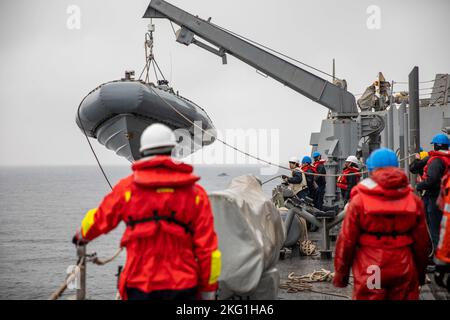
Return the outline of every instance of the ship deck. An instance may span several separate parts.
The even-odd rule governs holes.
[[[282,300],[346,300],[351,298],[352,294],[352,284],[345,288],[336,288],[329,282],[313,282],[312,287],[313,291],[302,291],[293,293],[289,293],[284,289],[279,289],[278,299]],[[296,257],[289,257],[279,261],[277,266],[280,272],[281,283],[288,279],[288,275],[293,271],[297,275],[302,275],[311,273],[316,270],[324,269],[334,271],[333,259],[327,260],[321,260],[320,255],[308,257],[304,256]],[[428,274],[429,282],[421,288],[420,300],[450,300],[450,294],[444,289],[435,284],[433,274]],[[309,239],[316,243],[318,248],[321,248],[320,232],[309,232]],[[334,242],[332,242],[332,248],[334,252]]]

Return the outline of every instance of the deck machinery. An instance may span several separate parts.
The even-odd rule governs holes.
[[[212,23],[210,18],[206,20],[191,14],[163,0],[151,0],[143,18],[158,18],[167,19],[181,27],[176,33],[176,41],[187,46],[193,44],[220,57],[223,64],[227,64],[227,54],[232,56],[308,98],[329,109],[328,117],[322,121],[321,131],[312,133],[310,143],[313,151],[319,151],[327,160],[325,165],[328,174],[324,202],[325,212],[314,212],[313,208],[304,203],[296,205],[288,201],[284,204],[311,223],[321,227],[323,238],[322,253],[331,258],[330,243],[330,229],[344,218],[343,205],[336,187],[336,177],[349,155],[358,155],[365,160],[372,151],[383,145],[396,150],[401,160],[401,166],[407,170],[409,155],[419,152],[420,144],[420,137],[447,128],[450,123],[448,97],[450,84],[448,74],[437,76],[434,87],[438,81],[445,81],[445,91],[436,93],[433,89],[432,97],[437,94],[444,98],[437,112],[442,121],[434,123],[426,123],[426,132],[420,132],[420,120],[430,114],[436,114],[433,103],[426,105],[431,108],[421,108],[423,100],[419,100],[419,71],[417,66],[413,68],[408,78],[409,90],[398,102],[392,93],[392,89],[380,72],[373,98],[377,101],[374,106],[364,106],[359,99],[357,103],[354,95],[347,90],[346,81],[333,78],[332,83],[282,58],[277,52]]]
[[[376,112],[368,111],[358,112],[355,96],[347,90],[345,80],[330,82],[271,53],[259,46],[223,28],[189,13],[163,0],[151,0],[143,18],[165,18],[181,27],[176,33],[176,41],[187,46],[193,44],[214,54],[221,57],[223,65],[227,63],[227,55],[231,55],[266,75],[323,106],[329,109],[328,117],[323,121],[320,135],[313,134],[313,150],[319,150],[327,159],[326,168],[328,173],[336,174],[343,164],[348,155],[355,154],[357,150],[361,149],[366,157],[373,150],[380,147],[381,138],[380,134],[386,125],[383,116]],[[332,210],[318,214],[310,211],[311,207],[304,203],[285,202],[285,206],[291,209],[311,223],[321,227],[323,237],[322,256],[326,258],[331,258],[329,230],[343,219],[344,213],[337,214],[343,206],[336,194],[336,178],[330,174],[327,178],[327,187],[325,195],[325,206]]]
[[[336,173],[342,166],[347,156],[355,153],[360,148],[367,155],[373,150],[380,146],[380,134],[385,126],[384,118],[376,112],[369,111],[359,112],[357,106],[355,96],[346,90],[345,81],[330,82],[275,55],[227,30],[197,16],[191,14],[163,0],[151,0],[143,18],[165,18],[181,27],[176,33],[176,41],[187,46],[193,44],[221,57],[222,63],[227,64],[227,54],[232,56],[297,92],[305,96],[330,110],[329,115],[323,122],[320,134],[313,135],[314,149],[320,151],[327,159],[328,173]],[[325,197],[325,203],[331,207],[336,201],[335,178],[330,177],[327,183],[328,188]]]

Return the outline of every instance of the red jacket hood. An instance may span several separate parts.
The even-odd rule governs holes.
[[[201,178],[194,175],[192,166],[181,162],[175,162],[170,156],[156,156],[151,158],[137,161],[132,165],[134,183],[150,187],[172,187],[192,185]]]
[[[374,171],[370,178],[366,179],[362,181],[352,190],[352,194],[359,192],[372,195],[378,195],[394,199],[406,197],[411,192],[412,188],[410,187],[408,179],[404,171],[398,168],[390,168],[382,168]]]

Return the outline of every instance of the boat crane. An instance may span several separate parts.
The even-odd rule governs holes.
[[[329,116],[322,123],[321,133],[312,133],[311,142],[314,150],[318,150],[326,156],[328,160],[326,165],[328,173],[335,174],[343,164],[347,156],[356,154],[357,150],[361,149],[365,158],[373,150],[379,148],[381,140],[380,134],[385,126],[385,121],[382,113],[367,111],[359,112],[354,95],[346,90],[345,81],[330,82],[280,57],[241,37],[234,33],[212,23],[211,19],[205,20],[189,13],[163,0],[152,0],[149,5],[143,17],[154,19],[160,18],[169,20],[181,27],[176,33],[176,41],[187,46],[193,44],[222,58],[222,63],[227,64],[227,54],[232,56],[299,93],[314,101],[330,110]],[[336,182],[334,176],[328,176],[327,181],[327,188],[325,196],[325,204],[332,206],[336,200]]]

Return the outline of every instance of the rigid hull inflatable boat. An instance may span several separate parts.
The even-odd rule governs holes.
[[[140,158],[139,149],[140,137],[144,129],[151,124],[157,122],[165,124],[172,129],[183,129],[188,130],[191,137],[191,152],[195,151],[204,146],[213,143],[215,136],[215,130],[211,120],[204,110],[191,101],[177,94],[168,86],[166,81],[160,81],[158,86],[141,81],[126,79],[104,83],[87,95],[80,105],[77,114],[76,120],[78,127],[90,137],[96,138],[100,143],[120,156],[124,157],[130,161],[134,161]],[[208,130],[208,135],[203,134],[200,140],[196,136],[194,145],[194,130],[201,133],[200,127],[204,130]]]

